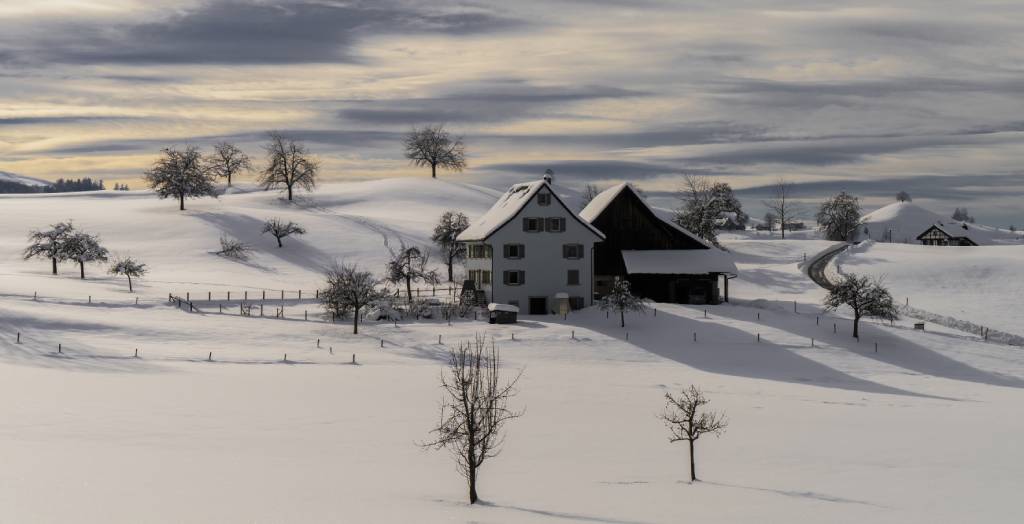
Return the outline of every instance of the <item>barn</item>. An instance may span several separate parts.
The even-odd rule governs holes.
[[[715,304],[728,300],[728,280],[737,274],[736,266],[728,254],[671,221],[658,215],[629,183],[621,183],[597,195],[580,214],[582,218],[605,234],[605,240],[594,245],[593,265],[594,293],[597,298],[608,292],[617,277],[628,280],[634,293],[653,301],[692,304]]]
[[[977,246],[980,244],[971,238],[969,226],[965,223],[951,225],[938,222],[931,226],[916,238],[924,245],[937,246]]]

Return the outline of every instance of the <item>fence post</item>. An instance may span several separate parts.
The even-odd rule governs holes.
[[[58,345],[58,353],[62,353],[62,345],[60,342]]]
[[[212,301],[212,292],[210,291],[208,291],[208,302]]]
[[[262,297],[264,301],[266,298],[266,292],[264,289],[262,292]]]
[[[227,301],[230,302],[231,298],[230,299],[231,293],[230,291],[227,291]]]
[[[212,362],[212,350],[208,355],[208,361]]]
[[[285,293],[283,289],[281,291],[281,299],[283,302],[284,298],[284,295]]]
[[[304,320],[307,320],[308,322],[308,310],[304,310]]]
[[[356,364],[356,355],[354,354],[352,354],[352,359],[351,363],[354,364]]]
[[[17,335],[17,343],[20,344],[20,332],[18,332]]]
[[[135,348],[134,358],[138,358],[138,348]]]
[[[693,341],[696,342],[697,342],[697,333],[695,332],[693,332]]]
[[[260,316],[263,317],[264,315],[264,306],[261,302],[260,309]]]

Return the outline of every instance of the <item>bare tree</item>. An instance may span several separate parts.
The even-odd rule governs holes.
[[[897,201],[900,202],[910,202],[913,200],[912,199],[909,193],[905,191],[900,191],[897,195]]]
[[[412,302],[411,286],[413,282],[421,281],[435,286],[440,280],[436,270],[429,269],[429,252],[426,248],[406,247],[403,243],[398,251],[391,250],[391,260],[387,263],[386,274],[386,280],[397,285],[404,283],[406,287],[408,298]]]
[[[176,197],[179,201],[179,210],[185,210],[184,202],[185,198],[197,198],[207,196],[216,197],[215,176],[204,165],[202,156],[196,146],[188,146],[183,150],[169,148],[162,150],[162,156],[155,162],[153,167],[145,173],[145,178],[150,187],[155,190],[159,198]]]
[[[702,436],[706,434],[721,435],[727,427],[727,420],[723,414],[712,411],[705,411],[702,407],[710,403],[701,390],[695,386],[691,385],[676,396],[666,392],[666,404],[664,413],[660,416],[670,431],[670,442],[686,441],[689,445],[690,469],[691,482],[697,480],[695,469],[695,442]]]
[[[799,206],[793,198],[794,185],[783,178],[779,178],[776,183],[772,186],[772,196],[768,199],[762,202],[776,218],[780,226],[780,231],[784,239],[786,227],[800,215],[801,211]]]
[[[130,292],[133,292],[132,279],[141,277],[145,275],[147,271],[146,264],[140,262],[130,256],[117,259],[108,271],[113,275],[123,275],[127,277],[129,285]]]
[[[244,171],[252,170],[252,166],[249,158],[247,154],[232,143],[226,142],[220,142],[214,145],[214,152],[205,158],[206,168],[213,174],[218,177],[227,179],[227,185],[230,187],[232,183],[232,177]]]
[[[29,237],[30,245],[23,251],[23,259],[28,260],[34,258],[49,258],[52,262],[52,274],[57,275],[57,263],[64,259],[64,252],[67,240],[74,232],[72,221],[53,223],[50,230],[34,230],[30,232]]]
[[[873,317],[885,320],[895,320],[899,319],[898,310],[889,291],[885,288],[880,280],[853,274],[846,274],[842,281],[831,289],[824,300],[827,311],[834,311],[843,306],[848,306],[854,313],[853,336],[859,339],[859,323],[862,317]]]
[[[327,287],[319,292],[320,300],[326,311],[339,318],[343,318],[351,311],[353,319],[353,334],[358,334],[360,309],[384,297],[384,292],[378,289],[381,283],[371,272],[359,271],[357,265],[336,264],[326,272]]]
[[[465,153],[465,147],[461,137],[452,137],[442,124],[420,128],[414,128],[404,139],[405,156],[417,167],[431,166],[432,177],[436,179],[438,167],[457,172],[461,172],[466,166]]]
[[[857,197],[843,191],[822,203],[816,215],[816,220],[824,231],[827,239],[837,241],[850,241],[860,224],[862,210]]]
[[[85,274],[84,267],[86,262],[107,262],[109,253],[107,249],[101,246],[98,236],[93,235],[83,232],[76,232],[67,238],[63,252],[65,259],[74,261],[78,263],[80,267],[80,278],[85,280]]]
[[[616,277],[611,290],[599,302],[599,308],[603,311],[616,311],[620,316],[620,327],[625,327],[624,316],[625,312],[642,312],[646,310],[647,306],[645,300],[632,294],[630,287],[630,283],[624,279]]]
[[[431,239],[439,248],[447,266],[448,274],[448,282],[453,282],[453,267],[455,263],[464,259],[466,255],[466,248],[464,244],[456,240],[459,234],[469,227],[469,220],[464,213],[453,211],[445,211],[440,218],[439,222],[435,227]]]
[[[684,187],[678,195],[682,205],[676,210],[674,221],[678,224],[702,238],[717,245],[717,222],[728,213],[734,214],[736,225],[744,226],[749,218],[742,210],[742,206],[729,184],[701,176],[687,175],[684,178]]]
[[[774,229],[775,225],[777,221],[777,217],[771,212],[767,212],[764,216],[763,220],[768,229],[770,234]]]
[[[220,242],[221,250],[215,253],[228,258],[242,261],[247,260],[251,251],[251,247],[236,239],[231,238],[226,235],[221,235]]]
[[[278,218],[273,218],[266,221],[261,234],[271,233],[276,238],[279,248],[283,247],[282,239],[292,235],[302,235],[306,234],[306,230],[299,225],[291,221],[285,222]]]
[[[586,184],[582,193],[582,207],[584,208],[592,202],[595,197],[602,192],[596,185],[592,184]]]
[[[452,453],[459,470],[468,483],[470,504],[476,503],[478,499],[477,488],[479,470],[486,460],[499,454],[504,440],[502,432],[505,423],[521,416],[524,412],[511,410],[508,402],[516,393],[515,387],[521,375],[521,371],[510,381],[503,383],[501,379],[501,363],[499,353],[493,341],[489,345],[485,337],[478,334],[472,343],[461,343],[450,351],[448,370],[441,376],[442,398],[439,424],[430,432],[437,437],[421,446],[437,449],[446,448]]]
[[[289,202],[293,196],[293,188],[297,187],[311,192],[315,187],[320,165],[318,160],[313,157],[302,143],[287,138],[276,132],[272,132],[269,136],[269,141],[264,147],[267,158],[267,165],[262,172],[258,181],[266,190],[282,187],[286,188]]]

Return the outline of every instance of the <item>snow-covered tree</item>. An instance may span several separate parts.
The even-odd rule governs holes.
[[[449,283],[453,281],[453,267],[455,263],[464,259],[466,255],[466,248],[464,244],[456,241],[457,236],[469,227],[469,220],[464,213],[449,210],[443,213],[434,229],[431,239],[438,246],[447,266]]]
[[[248,155],[234,144],[227,142],[220,142],[214,145],[214,152],[205,157],[206,168],[213,174],[218,177],[226,179],[229,187],[232,185],[232,177],[244,171],[250,170],[252,166]]]
[[[52,263],[52,274],[57,275],[57,263],[65,259],[64,253],[67,240],[74,232],[72,220],[51,225],[49,230],[34,230],[30,232],[29,237],[30,245],[22,252],[25,260],[36,258],[49,258]]]
[[[315,187],[320,165],[318,160],[313,157],[305,146],[301,143],[286,137],[275,131],[269,134],[269,141],[264,147],[267,159],[267,165],[262,172],[257,182],[267,190],[282,187],[286,188],[289,202],[293,197],[293,188],[297,187],[311,192]]]
[[[377,300],[383,298],[385,293],[379,289],[381,282],[371,272],[359,270],[357,265],[336,264],[327,270],[326,277],[327,286],[319,293],[320,300],[326,311],[338,318],[343,318],[351,312],[353,319],[353,334],[358,334],[360,310]]]
[[[858,198],[843,191],[823,202],[816,215],[816,220],[825,233],[827,239],[835,241],[852,241],[853,235],[860,224],[862,211]]]
[[[217,197],[214,175],[203,164],[203,158],[196,146],[188,146],[183,150],[172,148],[163,149],[161,156],[150,170],[145,173],[145,178],[149,186],[156,191],[159,198],[173,197],[179,199],[179,210],[185,210],[184,202],[186,198],[197,198],[207,196]]]
[[[523,412],[509,408],[509,401],[516,393],[515,386],[521,376],[521,372],[507,382],[502,381],[500,354],[493,340],[489,342],[481,335],[477,335],[472,343],[461,343],[450,351],[449,366],[440,379],[443,395],[440,411],[440,421],[431,432],[435,438],[421,446],[437,449],[447,448],[455,459],[458,469],[468,483],[470,504],[477,503],[478,471],[485,461],[499,455],[504,438],[502,429],[506,423],[521,416]]]
[[[422,249],[415,247],[406,247],[403,243],[398,251],[391,250],[391,258],[387,264],[386,273],[386,281],[398,285],[404,283],[406,288],[408,298],[411,302],[413,298],[411,290],[412,283],[421,281],[427,284],[436,285],[440,280],[436,270],[429,269],[429,252],[426,248]]]
[[[722,182],[716,182],[711,178],[686,174],[684,178],[684,187],[679,196],[682,205],[676,210],[674,219],[676,223],[704,239],[717,245],[717,239],[716,222],[727,213],[734,213],[738,225],[745,225],[749,218],[742,210],[742,205],[735,196],[729,184]]]
[[[884,286],[880,280],[869,277],[852,274],[846,274],[840,283],[836,284],[829,292],[823,301],[827,311],[834,311],[843,306],[849,307],[854,315],[853,336],[859,339],[859,323],[862,317],[872,317],[887,320],[895,320],[899,318],[898,309],[890,293]]]
[[[897,201],[900,202],[910,202],[913,200],[912,199],[909,193],[905,191],[900,191],[897,195]]]
[[[80,267],[80,278],[84,280],[85,276],[84,268],[86,263],[101,262],[107,262],[109,253],[108,250],[101,245],[98,236],[79,231],[72,234],[66,239],[65,246],[63,250],[63,258],[69,260],[77,262]]]
[[[595,197],[601,193],[601,191],[596,185],[592,184],[585,184],[582,194],[582,208],[584,208],[592,202]]]
[[[603,311],[612,311],[617,312],[620,316],[620,327],[625,327],[625,323],[624,318],[625,312],[641,312],[646,311],[647,305],[645,300],[632,294],[630,287],[630,283],[624,279],[616,277],[610,292],[600,299],[599,304],[599,308]]]
[[[784,178],[779,178],[775,184],[771,186],[772,194],[769,198],[762,202],[768,209],[771,214],[775,216],[780,227],[781,235],[785,239],[785,232],[787,227],[801,214],[802,210],[799,205],[794,199],[793,195],[795,186]]]
[[[291,221],[285,222],[277,217],[266,221],[262,230],[262,234],[270,233],[276,238],[279,248],[283,247],[282,239],[292,235],[302,235],[306,234],[306,230],[299,225]]]
[[[229,258],[242,261],[247,260],[251,251],[251,247],[244,243],[236,239],[229,237],[226,235],[221,235],[220,242],[221,249],[216,254]]]
[[[952,215],[952,219],[957,221],[964,222],[974,223],[975,221],[974,217],[969,214],[967,208],[961,208],[957,207]]]
[[[466,166],[465,147],[461,137],[452,137],[442,124],[420,128],[414,128],[404,139],[404,155],[414,165],[418,167],[430,166],[432,173],[432,177],[436,179],[437,167],[460,173]]]
[[[665,395],[666,401],[665,412],[659,417],[664,421],[670,432],[670,442],[686,441],[689,445],[690,469],[691,482],[697,480],[695,469],[695,443],[702,435],[711,434],[718,436],[727,428],[727,420],[722,413],[704,410],[704,406],[710,403],[701,390],[695,386],[691,385],[674,397],[670,392]]]
[[[109,273],[113,275],[123,275],[127,277],[129,285],[130,292],[133,292],[133,283],[132,279],[141,277],[145,275],[147,271],[147,265],[133,258],[129,256],[117,258],[109,270]]]

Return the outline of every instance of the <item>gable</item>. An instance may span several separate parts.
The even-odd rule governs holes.
[[[596,211],[591,209],[592,223],[606,235],[606,244],[620,250],[675,249],[710,249],[707,244],[688,231],[658,216],[630,186],[626,185],[617,191],[613,198],[601,203],[602,208]]]
[[[483,241],[505,227],[515,227],[515,223],[521,218],[524,209],[529,205],[537,200],[539,194],[551,194],[551,201],[550,206],[560,206],[567,220],[572,219],[600,240],[605,236],[597,227],[582,219],[568,207],[545,180],[530,183],[514,185],[496,202],[489,211],[472,223],[470,227],[459,235],[456,240],[464,242],[473,241]]]

